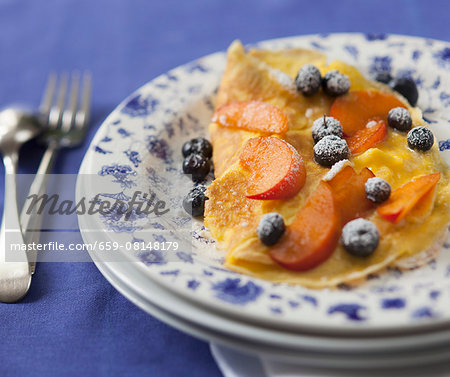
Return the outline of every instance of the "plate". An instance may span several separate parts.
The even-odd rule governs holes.
[[[395,350],[390,347],[390,341],[385,338],[377,339],[372,338],[365,341],[365,347],[363,351],[354,347],[362,346],[362,340],[353,340],[353,347],[349,348],[344,339],[334,340],[337,347],[330,347],[329,339],[322,339],[322,348],[317,347],[317,339],[301,337],[297,335],[293,338],[300,344],[296,347],[287,347],[279,344],[270,344],[267,340],[282,340],[283,334],[278,333],[270,335],[265,341],[251,339],[248,329],[237,323],[233,324],[237,331],[237,336],[233,334],[225,320],[221,322],[222,327],[213,325],[218,318],[212,314],[203,311],[191,303],[179,299],[159,285],[136,275],[129,271],[130,265],[125,263],[103,262],[99,261],[95,263],[100,271],[115,288],[132,302],[153,316],[178,329],[201,339],[219,344],[247,354],[255,354],[268,360],[305,366],[311,366],[331,368],[369,368],[383,366],[384,368],[420,365],[448,360],[450,353],[450,347],[448,334],[443,333],[440,342],[425,344],[422,338],[408,339],[401,339],[401,343],[408,346]],[[376,352],[366,346],[374,346]],[[343,344],[340,350],[338,343]],[[386,346],[383,351],[383,342]],[[166,309],[161,308],[161,303]]]
[[[221,334],[225,337],[236,338],[279,349],[304,350],[319,352],[332,352],[338,354],[351,354],[351,355],[367,353],[378,354],[409,351],[437,346],[450,345],[450,329],[403,336],[393,335],[381,337],[345,337],[319,336],[315,334],[302,334],[257,326],[247,323],[234,320],[225,316],[221,316],[214,312],[208,311],[189,300],[185,300],[154,282],[148,279],[145,273],[140,273],[132,263],[110,262],[103,262],[96,253],[90,252],[100,271],[122,294],[125,289],[126,297],[146,310],[147,304],[162,308],[166,312],[176,316],[181,316],[185,321]],[[96,241],[86,236],[86,241],[91,243]]]
[[[344,286],[337,290],[313,290],[302,287],[271,283],[232,272],[223,268],[223,252],[217,249],[201,223],[188,217],[181,207],[182,198],[193,185],[181,172],[181,144],[192,137],[204,135],[213,110],[213,101],[226,60],[225,52],[219,52],[175,69],[149,82],[122,102],[103,123],[96,135],[83,161],[77,187],[77,197],[128,200],[137,192],[153,194],[167,205],[169,212],[163,216],[147,215],[131,211],[129,219],[119,213],[87,216],[82,234],[98,231],[98,236],[120,245],[159,244],[179,242],[179,250],[124,250],[120,253],[126,261],[134,261],[135,270],[145,271],[148,278],[176,294],[212,311],[243,321],[292,331],[326,333],[368,333],[418,331],[450,324],[450,258],[448,241],[437,259],[425,267],[404,273],[394,269],[371,277],[369,281],[354,289]],[[368,35],[352,33],[293,37],[257,43],[257,47],[271,48],[302,47],[318,49],[329,56],[356,65],[366,76],[381,69],[411,76],[417,81],[420,93],[419,105],[433,130],[444,159],[450,163],[450,142],[448,128],[450,116],[450,74],[450,44],[440,41],[394,35]]]

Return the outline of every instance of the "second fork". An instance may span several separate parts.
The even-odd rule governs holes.
[[[56,74],[52,73],[49,77],[40,108],[43,121],[47,128],[41,138],[47,145],[35,177],[31,185],[27,197],[33,196],[40,197],[47,191],[48,175],[51,171],[58,151],[61,147],[75,147],[83,141],[88,123],[90,112],[91,82],[91,76],[89,72],[83,74],[82,87],[82,92],[80,100],[78,99],[81,79],[79,72],[73,72],[71,81],[69,97],[66,102],[68,87],[68,74],[62,74],[59,81],[58,93],[55,98],[55,93],[58,79]],[[24,238],[26,244],[39,242],[42,219],[42,215],[36,211],[28,211],[25,204],[21,212],[20,221]],[[30,271],[34,274],[37,255],[29,254]]]

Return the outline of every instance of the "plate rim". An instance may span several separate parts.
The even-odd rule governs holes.
[[[152,301],[147,297],[143,297],[131,287],[121,281],[120,277],[115,273],[114,268],[103,262],[98,263],[94,262],[101,273],[115,289],[117,289],[120,293],[134,304],[151,315],[175,328],[205,341],[211,341],[211,338],[219,344],[223,344],[228,347],[230,346],[243,352],[254,354],[255,349],[260,350],[262,346],[258,343],[252,343],[252,341],[245,342],[232,336],[227,336],[230,334],[221,334],[210,328],[205,328],[199,324],[193,323],[185,318],[165,309]],[[272,356],[274,360],[279,361],[280,354],[274,357],[271,352],[270,346],[267,348],[263,346],[261,355]],[[286,361],[296,361],[298,356],[293,356],[292,352],[302,352],[299,350],[290,350],[291,354],[286,358],[281,357],[281,362]],[[432,362],[445,360],[441,356]],[[354,367],[353,360],[347,366]],[[360,367],[368,366],[364,361]],[[403,362],[400,366],[411,364]],[[387,368],[392,367],[400,365],[388,365]],[[332,363],[331,368],[338,367]],[[377,361],[371,361],[373,364]]]
[[[111,263],[98,260],[94,261],[95,265],[110,283],[117,289],[116,285],[111,282],[109,278],[112,274],[116,278],[115,282],[119,285],[125,285],[134,293],[125,294],[121,292],[124,296],[134,303],[142,308],[142,306],[135,303],[134,299],[138,296],[141,301],[144,301],[160,308],[166,312],[178,317],[186,322],[193,323],[198,326],[205,327],[214,332],[218,330],[221,332],[234,337],[240,334],[236,333],[230,334],[230,332],[210,326],[206,323],[202,323],[193,319],[186,318],[174,307],[168,308],[161,305],[163,302],[163,294],[166,298],[166,288],[161,286],[155,282],[151,282],[151,285],[158,286],[161,291],[156,296],[160,298],[155,300],[155,296],[151,294],[147,295],[144,291],[144,287],[136,288],[139,285],[136,280],[135,275],[131,276],[127,276],[124,280],[122,276],[127,274],[122,270],[113,262]],[[184,300],[184,305],[196,307],[195,305],[188,300]],[[399,351],[406,349],[402,346],[392,348],[393,351]],[[310,344],[308,343],[309,339],[305,339],[305,343],[301,347],[305,347],[309,348]],[[373,341],[365,338],[356,337],[351,340],[357,340],[357,341],[361,339],[369,341]],[[286,347],[293,349],[300,346],[290,345]],[[313,351],[321,352],[319,347],[315,347]],[[342,338],[337,338],[334,340],[341,342]],[[430,342],[432,346],[438,346],[434,342]],[[252,338],[249,341],[261,341]],[[277,347],[280,345],[272,344],[270,346]],[[328,342],[328,338],[323,340],[324,342]],[[370,352],[373,350],[367,349],[366,352]],[[97,259],[94,252],[93,258]],[[346,352],[351,352],[350,347]],[[386,342],[385,338],[383,338],[382,342]],[[174,293],[169,292],[169,296]],[[357,347],[360,345],[355,345],[352,347]],[[333,352],[330,348],[328,352]],[[387,352],[392,351],[389,348]],[[105,274],[105,271],[110,272]],[[249,339],[244,336],[243,338]]]
[[[309,324],[295,325],[295,329],[301,329],[307,326],[310,331],[312,327],[318,332],[331,332],[344,333],[354,332],[360,334],[384,331],[388,332],[392,332],[394,327],[375,324],[368,326],[361,325],[355,326],[355,323],[346,321],[342,323],[328,326],[321,325],[316,327]],[[140,92],[148,85],[162,76],[162,74],[146,83],[129,95],[115,107],[115,108],[99,127],[90,144],[81,164],[79,174],[89,161],[89,155],[93,156],[91,146],[100,138],[102,129],[105,125],[117,112],[121,108],[132,98]],[[435,328],[450,325],[450,318],[435,318],[428,322],[409,322],[403,326],[396,324],[395,329],[402,332],[409,331],[415,332],[420,331],[426,331]],[[190,294],[190,299],[207,308],[219,312],[224,312],[234,317],[238,317],[242,320],[242,312],[238,314],[235,307],[231,307],[223,303],[217,303],[211,304],[201,299],[194,294]],[[148,276],[152,280],[174,292],[176,295],[181,296],[183,293],[156,274],[152,274],[150,270],[142,262],[136,267],[142,269]],[[279,43],[296,38],[301,38],[308,39],[320,37],[322,34],[309,34],[277,38],[261,41],[251,45]],[[414,36],[395,34],[385,34],[390,37],[401,38],[420,41],[432,41],[449,45],[449,42],[435,39]],[[260,318],[256,317],[251,313],[245,313],[246,321],[257,322],[264,325],[274,326],[275,318]],[[357,36],[365,36],[365,33],[330,33],[329,35],[341,37],[359,35]],[[224,52],[220,51],[194,60],[195,61],[210,58]],[[277,327],[292,328],[292,323],[277,323]],[[183,67],[193,62],[189,62],[172,69],[166,73],[170,73]],[[130,261],[135,262],[130,255],[124,253]],[[245,275],[249,279],[263,280]],[[77,185],[77,197],[79,197],[78,184]]]

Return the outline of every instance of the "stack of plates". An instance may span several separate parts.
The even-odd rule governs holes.
[[[125,202],[125,210],[135,194],[137,199],[155,194],[154,203],[159,199],[169,211],[162,215],[140,213],[136,210],[80,216],[79,222],[84,242],[97,246],[90,253],[101,272],[121,293],[141,308],[170,325],[200,338],[247,352],[261,354],[270,359],[293,362],[304,365],[337,368],[365,368],[419,365],[448,359],[450,354],[450,255],[447,243],[436,260],[420,269],[404,272],[394,269],[373,276],[358,287],[343,286],[334,290],[315,290],[263,281],[223,269],[223,253],[215,247],[201,223],[188,217],[181,207],[182,199],[192,184],[181,172],[181,144],[190,138],[204,135],[213,110],[213,100],[226,60],[225,53],[217,53],[168,72],[145,85],[129,97],[108,117],[95,136],[82,164],[77,185],[77,201],[82,198]],[[407,71],[418,83],[420,94],[419,104],[432,127],[444,158],[450,162],[448,123],[450,116],[450,95],[444,91],[450,86],[448,54],[450,44],[439,41],[392,35],[332,34],[286,38],[257,44],[268,48],[303,47],[320,49],[332,58],[337,58],[355,65],[366,75],[377,70]]]

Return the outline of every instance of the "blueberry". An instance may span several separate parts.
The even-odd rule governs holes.
[[[432,132],[426,127],[420,126],[421,127],[416,127],[409,131],[407,135],[407,139],[408,145],[411,149],[419,150],[424,152],[430,150],[434,143],[434,137]]]
[[[258,225],[257,230],[258,237],[260,238],[261,242],[268,246],[274,245],[281,237],[285,231],[285,226],[284,221],[281,215],[275,212],[264,215]]]
[[[194,217],[203,216],[204,212],[205,201],[209,199],[205,195],[206,187],[202,185],[193,188],[186,196],[183,201],[183,207],[186,211],[188,213]]]
[[[316,143],[324,137],[330,135],[334,135],[340,138],[344,137],[343,136],[343,129],[339,121],[332,117],[328,117],[324,116],[314,121],[312,128],[312,136],[315,143]]]
[[[210,160],[204,156],[200,154],[191,154],[185,158],[183,162],[183,173],[192,175],[192,180],[195,182],[201,182],[209,174],[210,170]]]
[[[304,65],[299,71],[295,79],[295,83],[298,91],[302,93],[302,94],[306,96],[310,96],[316,93],[320,88],[321,84],[321,80],[322,80],[320,71],[313,65]]]
[[[372,254],[379,244],[379,232],[375,224],[363,218],[359,218],[349,222],[343,227],[341,240],[344,247],[350,254],[360,257],[366,257]]]
[[[412,119],[410,114],[408,110],[402,107],[397,107],[390,110],[388,114],[388,125],[391,127],[400,131],[407,131],[411,129],[412,123]]]
[[[381,71],[376,73],[374,79],[379,82],[386,84],[389,84],[393,79],[392,75],[389,72],[385,71]]]
[[[381,203],[385,201],[390,197],[391,191],[391,187],[388,182],[381,178],[377,177],[373,177],[368,179],[365,184],[365,191],[367,198],[376,203]]]
[[[182,147],[182,153],[185,158],[191,154],[201,154],[206,157],[211,159],[212,155],[212,147],[211,143],[207,140],[203,138],[194,138],[189,141],[185,142]]]
[[[335,70],[331,70],[324,75],[322,82],[322,86],[326,94],[333,96],[339,96],[344,94],[348,92],[350,88],[350,81],[347,75],[342,74]]]
[[[326,167],[330,167],[340,160],[347,159],[350,155],[350,151],[347,144],[345,140],[338,137],[334,135],[329,135],[321,139],[313,148],[315,161],[321,165]]]
[[[411,106],[415,106],[417,104],[418,96],[419,96],[417,87],[415,83],[411,78],[405,77],[401,77],[399,78],[395,78],[390,84],[392,89],[403,95],[407,99]]]

